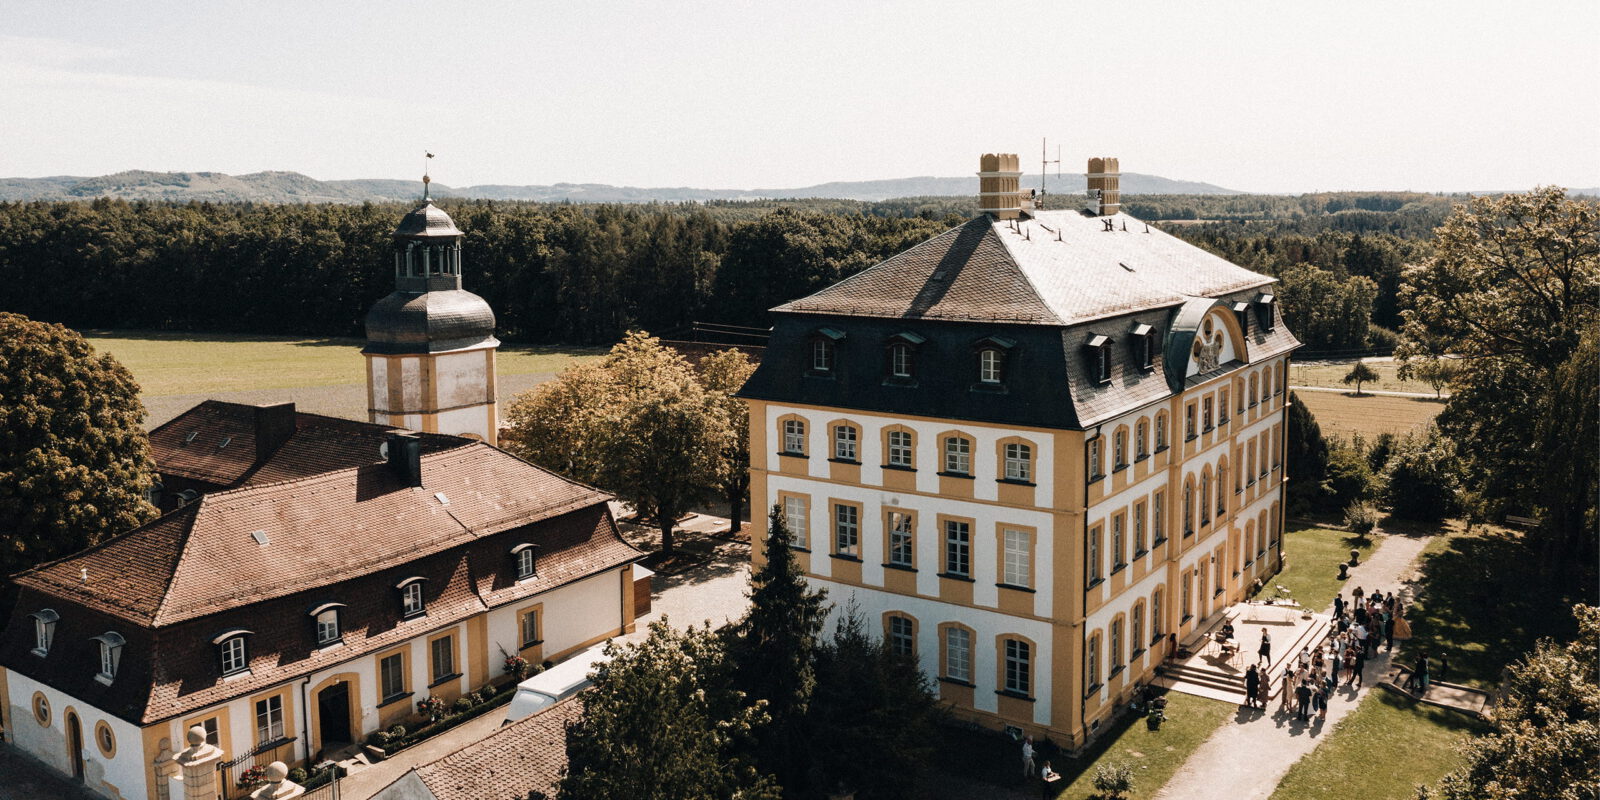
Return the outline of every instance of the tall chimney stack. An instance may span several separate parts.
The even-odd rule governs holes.
[[[1120,212],[1120,175],[1118,158],[1089,158],[1086,176],[1087,181],[1086,208],[1088,212],[1097,216],[1108,216]]]
[[[1015,154],[983,154],[980,159],[980,188],[979,197],[980,211],[998,220],[1018,219],[1022,208],[1022,192],[1020,188],[1021,171],[1019,157]]]

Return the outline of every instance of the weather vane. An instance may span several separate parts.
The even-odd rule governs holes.
[[[429,161],[435,156],[430,152],[425,151],[425,169],[423,178],[424,188],[424,201],[430,200],[430,190],[429,185],[431,181],[429,174]]]

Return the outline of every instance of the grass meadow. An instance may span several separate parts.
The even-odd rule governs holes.
[[[1441,402],[1423,398],[1371,395],[1356,397],[1351,393],[1340,393],[1302,390],[1295,392],[1295,396],[1315,417],[1324,435],[1348,438],[1358,432],[1369,441],[1384,432],[1400,435],[1421,429],[1434,419],[1444,406]]]
[[[1305,363],[1290,363],[1290,386],[1307,386],[1354,390],[1354,384],[1346,385],[1341,381],[1352,367],[1355,361],[1313,361]],[[1397,374],[1399,363],[1392,361],[1366,361],[1367,365],[1380,376],[1380,380],[1364,382],[1362,391],[1371,390],[1435,394],[1434,388],[1425,382],[1416,380],[1400,380]],[[1442,397],[1448,397],[1450,393],[1447,386],[1442,393]]]
[[[1348,560],[1350,549],[1358,549],[1364,561],[1373,551],[1373,540],[1357,536],[1347,531],[1316,527],[1305,527],[1287,531],[1284,542],[1285,566],[1281,572],[1268,581],[1257,597],[1264,598],[1273,596],[1276,585],[1283,585],[1299,604],[1319,614],[1327,609],[1337,594],[1349,588],[1337,578],[1338,564]]]

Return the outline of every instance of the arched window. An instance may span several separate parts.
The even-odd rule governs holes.
[[[1164,633],[1163,600],[1164,592],[1163,588],[1158,588],[1152,593],[1151,608],[1151,619],[1152,643]]]
[[[1101,685],[1100,660],[1100,634],[1096,632],[1090,636],[1085,654],[1085,685],[1090,692],[1096,689]]]
[[[1108,649],[1109,663],[1113,673],[1120,669],[1124,663],[1123,656],[1123,631],[1124,619],[1118,618],[1113,620],[1109,629]]]
[[[1127,452],[1127,430],[1124,428],[1119,428],[1113,436],[1113,459],[1114,469],[1121,469],[1126,467],[1128,463]]]
[[[788,419],[783,422],[783,453],[790,455],[805,455],[806,426],[804,421],[799,419]]]
[[[1258,374],[1252,373],[1249,380],[1249,393],[1248,398],[1249,406],[1253,407],[1257,405],[1260,385]]]
[[[904,430],[892,430],[887,432],[887,465],[896,467],[911,468],[914,464],[914,442],[912,432]]]
[[[425,613],[425,603],[423,585],[426,578],[418,577],[410,577],[396,586],[400,594],[402,618],[410,618],[420,616]]]
[[[43,609],[30,615],[34,621],[35,641],[35,646],[32,651],[35,655],[46,656],[52,646],[55,629],[59,620],[59,614],[51,609]]]
[[[236,630],[221,635],[213,641],[218,647],[219,665],[223,676],[239,673],[248,669],[247,635],[249,631]]]
[[[1215,494],[1216,506],[1216,515],[1219,519],[1225,515],[1227,510],[1226,497],[1226,491],[1225,491],[1228,469],[1225,457],[1219,462],[1217,478],[1217,489]]]
[[[887,641],[891,652],[897,656],[915,657],[915,623],[910,617],[892,613],[887,619]]]
[[[1004,447],[1004,476],[1005,480],[1028,482],[1032,481],[1032,469],[1031,446],[1021,443],[1006,443]]]
[[[310,613],[313,623],[316,644],[324,646],[340,642],[342,637],[340,614],[344,605],[340,603],[324,603],[311,609]]]
[[[840,424],[834,427],[834,437],[833,458],[837,460],[854,462],[858,460],[858,444],[859,434],[856,427],[846,424]]]
[[[1165,449],[1168,445],[1168,432],[1167,415],[1164,410],[1156,415],[1155,424],[1155,447],[1157,451]]]
[[[1144,636],[1144,603],[1140,601],[1134,605],[1130,620],[1130,636],[1129,641],[1132,648],[1131,655],[1135,656],[1143,651],[1145,643]]]
[[[1211,517],[1209,501],[1211,494],[1211,476],[1208,468],[1202,472],[1200,486],[1200,525],[1204,526],[1210,522]]]
[[[100,682],[106,684],[111,683],[116,676],[122,651],[125,645],[125,638],[115,632],[109,631],[93,638],[99,644],[100,658],[100,669],[95,678]]]
[[[1088,479],[1092,481],[1103,476],[1102,442],[1100,437],[1096,437],[1088,441],[1086,454]]]
[[[1183,489],[1182,506],[1183,527],[1185,536],[1192,535],[1194,531],[1194,517],[1193,513],[1194,499],[1194,485],[1191,479],[1186,481]]]
[[[538,545],[530,543],[521,543],[510,550],[514,561],[514,568],[517,581],[537,577],[537,563]]]
[[[1135,448],[1136,458],[1143,458],[1148,455],[1148,422],[1143,417],[1136,423],[1135,434]]]

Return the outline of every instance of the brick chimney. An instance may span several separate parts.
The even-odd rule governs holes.
[[[1021,169],[1017,154],[983,154],[980,159],[980,188],[979,197],[980,211],[998,220],[1018,219],[1021,211],[1023,193],[1020,188]]]
[[[1086,211],[1097,216],[1106,216],[1118,213],[1120,209],[1120,175],[1118,158],[1089,158],[1087,172]]]

